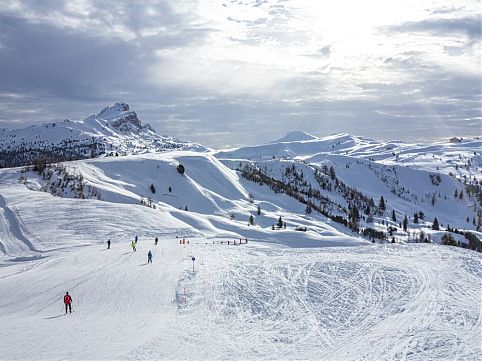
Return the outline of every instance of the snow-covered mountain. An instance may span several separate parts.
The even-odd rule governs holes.
[[[205,151],[208,149],[200,145],[184,141],[167,136],[158,135],[149,124],[143,125],[135,112],[131,111],[128,104],[120,102],[110,107],[106,107],[96,115],[92,115],[81,121],[65,121],[31,126],[27,128],[10,130],[6,129],[0,129],[0,167],[9,167],[29,164],[40,158],[55,161],[90,158],[102,155],[137,154],[147,152],[155,152],[176,149]]]
[[[436,218],[445,227],[480,230],[482,213],[482,170],[481,141],[477,139],[421,145],[398,142],[381,142],[346,134],[337,134],[320,138],[301,132],[293,132],[277,141],[262,145],[219,151],[214,155],[230,168],[239,171],[242,176],[253,181],[270,185],[275,191],[291,195],[306,205],[306,212],[315,211],[326,215],[343,217],[348,222],[354,207],[360,215],[362,227],[382,227],[386,233],[389,227],[400,229],[405,218],[418,229],[418,222],[427,224]],[[381,196],[384,198],[384,209],[379,208]],[[420,214],[426,221],[418,220]]]
[[[310,162],[315,159],[320,159],[327,155],[340,155],[371,160],[382,164],[404,166],[421,169],[428,171],[435,171],[447,174],[451,173],[458,177],[464,177],[468,180],[475,178],[480,181],[482,177],[482,140],[478,137],[471,139],[452,138],[451,140],[442,141],[429,144],[412,144],[399,141],[379,141],[344,133],[319,138],[301,131],[295,131],[289,133],[284,137],[276,141],[265,144],[220,151],[216,154],[220,158],[258,160],[280,158],[304,160]]]
[[[297,131],[269,144],[214,152],[201,146],[178,142],[179,147],[141,148],[151,139],[162,139],[138,121],[125,105],[119,104],[77,124],[84,136],[89,124],[120,154],[108,157],[109,151],[93,158],[53,163],[42,161],[30,166],[0,169],[0,359],[321,359],[338,360],[379,359],[481,359],[481,274],[480,233],[480,150],[478,140],[423,145],[379,142],[345,134],[319,138]],[[68,290],[74,298],[74,314],[63,316],[62,295]],[[51,129],[42,134],[44,141],[61,145],[65,129],[55,138]],[[154,264],[145,263],[148,250],[154,253]],[[136,253],[130,248],[136,234],[139,238]],[[112,249],[106,250],[105,240],[112,240]],[[83,337],[72,337],[67,327]],[[436,217],[440,228],[432,227]]]

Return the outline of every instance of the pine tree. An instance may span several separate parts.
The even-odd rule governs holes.
[[[438,230],[440,229],[438,221],[436,217],[435,216],[432,226],[432,230]]]
[[[280,216],[277,223],[278,228],[280,228],[280,230],[283,226],[283,222],[281,216]]]
[[[257,215],[261,215],[261,209],[259,205],[257,207]]]
[[[403,229],[406,233],[408,226],[408,219],[406,215],[404,216],[403,225]]]
[[[458,190],[456,189],[454,193],[454,198],[458,198]]]
[[[358,230],[360,217],[359,211],[355,204],[350,209],[349,217],[350,227],[353,230]]]
[[[253,215],[250,215],[249,220],[249,224],[252,225],[254,224],[254,219]]]
[[[414,218],[413,222],[416,224],[420,223],[419,222],[419,219],[418,214],[416,211],[414,214]]]
[[[185,166],[184,168],[183,164],[179,164],[176,168],[179,174],[183,175],[185,171]]]
[[[378,207],[381,212],[383,213],[385,210],[386,209],[384,197],[382,196],[381,196]]]
[[[154,185],[152,183],[149,188],[150,188],[150,190],[154,195],[156,191],[156,190]]]
[[[333,180],[336,178],[336,174],[334,169],[333,166],[330,166],[329,171],[330,178]]]
[[[392,217],[391,218],[393,222],[397,222],[395,211],[396,210],[392,210]]]
[[[308,204],[305,209],[305,214],[307,214],[307,215],[312,213],[312,209],[310,205]]]
[[[448,233],[445,233],[441,238],[441,244],[444,245],[448,245],[455,246],[457,245],[456,241],[452,235]]]

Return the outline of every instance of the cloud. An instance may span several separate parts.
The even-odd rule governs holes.
[[[435,35],[444,36],[458,34],[463,34],[473,39],[480,39],[482,32],[482,25],[480,16],[472,16],[474,17],[452,18],[426,19],[419,21],[404,22],[404,23],[387,27],[388,30],[394,32],[423,32]]]
[[[367,11],[364,17],[347,13],[347,9],[365,9],[359,2],[330,3],[306,0],[227,1],[222,4],[215,0],[153,1],[54,1],[14,0],[0,3],[0,124],[8,127],[67,118],[81,119],[116,101],[127,101],[144,122],[149,122],[161,133],[194,140],[210,146],[253,144],[279,138],[288,130],[301,129],[320,135],[342,131],[375,137],[412,139],[420,135],[410,129],[426,129],[431,136],[453,132],[480,131],[480,27],[477,10],[466,0],[457,8],[448,7],[440,0],[387,5],[382,1],[372,1],[369,6],[380,9],[381,13]],[[434,18],[434,14],[453,17],[452,19]],[[401,121],[408,126],[400,130]]]
[[[465,8],[463,7],[447,6],[444,6],[433,9],[429,9],[429,12],[432,14],[446,14],[457,13],[463,10]]]
[[[99,108],[118,99],[132,99],[136,93],[156,94],[161,97],[166,90],[160,90],[150,84],[148,68],[159,62],[155,53],[161,49],[171,49],[202,41],[210,31],[197,25],[190,26],[185,20],[176,15],[166,6],[162,6],[156,11],[162,11],[163,15],[155,18],[160,21],[156,26],[166,29],[152,34],[143,35],[131,40],[103,31],[105,24],[99,27],[95,26],[87,31],[82,27],[71,26],[73,22],[62,24],[44,19],[50,11],[61,9],[65,10],[65,2],[42,2],[43,7],[39,10],[40,2],[22,4],[21,10],[28,5],[30,10],[23,14],[18,14],[7,10],[8,15],[0,13],[0,80],[0,93],[17,94],[23,98],[24,105],[37,102],[40,106],[34,108],[43,109],[42,103],[95,103]],[[154,25],[154,20],[147,19],[141,27],[134,5],[128,3],[116,10],[116,17],[131,9],[134,15],[126,21],[126,29],[133,33],[143,34]],[[103,18],[108,16],[95,13],[94,17]],[[0,118],[7,119],[7,113],[0,114]],[[102,14],[105,9],[99,8],[98,13]],[[97,20],[89,19],[94,24],[98,24]],[[144,14],[146,9],[136,11]],[[146,96],[146,101],[151,100]]]

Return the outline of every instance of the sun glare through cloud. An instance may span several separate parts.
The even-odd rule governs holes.
[[[177,133],[176,122],[195,119],[205,130],[210,145],[236,145],[236,139],[217,139],[208,135],[221,124],[224,133],[232,132],[246,122],[265,123],[266,135],[252,134],[252,141],[268,140],[296,126],[320,135],[340,131],[385,138],[423,139],[409,127],[422,128],[433,137],[480,133],[481,53],[480,1],[465,0],[455,4],[449,1],[363,1],[345,0],[330,2],[310,0],[286,1],[271,0],[219,1],[212,0],[177,2],[159,0],[134,4],[128,1],[106,2],[87,1],[50,3],[11,1],[0,4],[0,56],[2,81],[0,94],[18,94],[19,98],[0,96],[0,123],[8,127],[21,122],[43,121],[66,117],[81,118],[87,110],[118,100],[128,101],[155,127]],[[29,109],[37,115],[33,120],[17,109]],[[401,118],[410,126],[403,130],[398,127]],[[54,99],[61,100],[62,106],[51,106]]]

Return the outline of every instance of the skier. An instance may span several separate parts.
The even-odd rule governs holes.
[[[152,263],[152,253],[150,250],[148,253],[148,263]]]
[[[136,234],[135,239],[134,243],[135,242],[136,245],[138,241],[138,237]]]
[[[159,244],[158,243],[158,237],[156,237],[155,240],[155,245]]]
[[[68,292],[67,291],[64,297],[65,310],[65,314],[67,314],[67,310],[69,309],[69,313],[72,313],[72,306],[71,308],[72,299]]]
[[[108,248],[107,246],[107,249],[110,249],[111,242],[110,239],[108,239],[107,244]]]
[[[133,240],[131,243],[131,246],[134,252],[136,251],[136,244]]]

